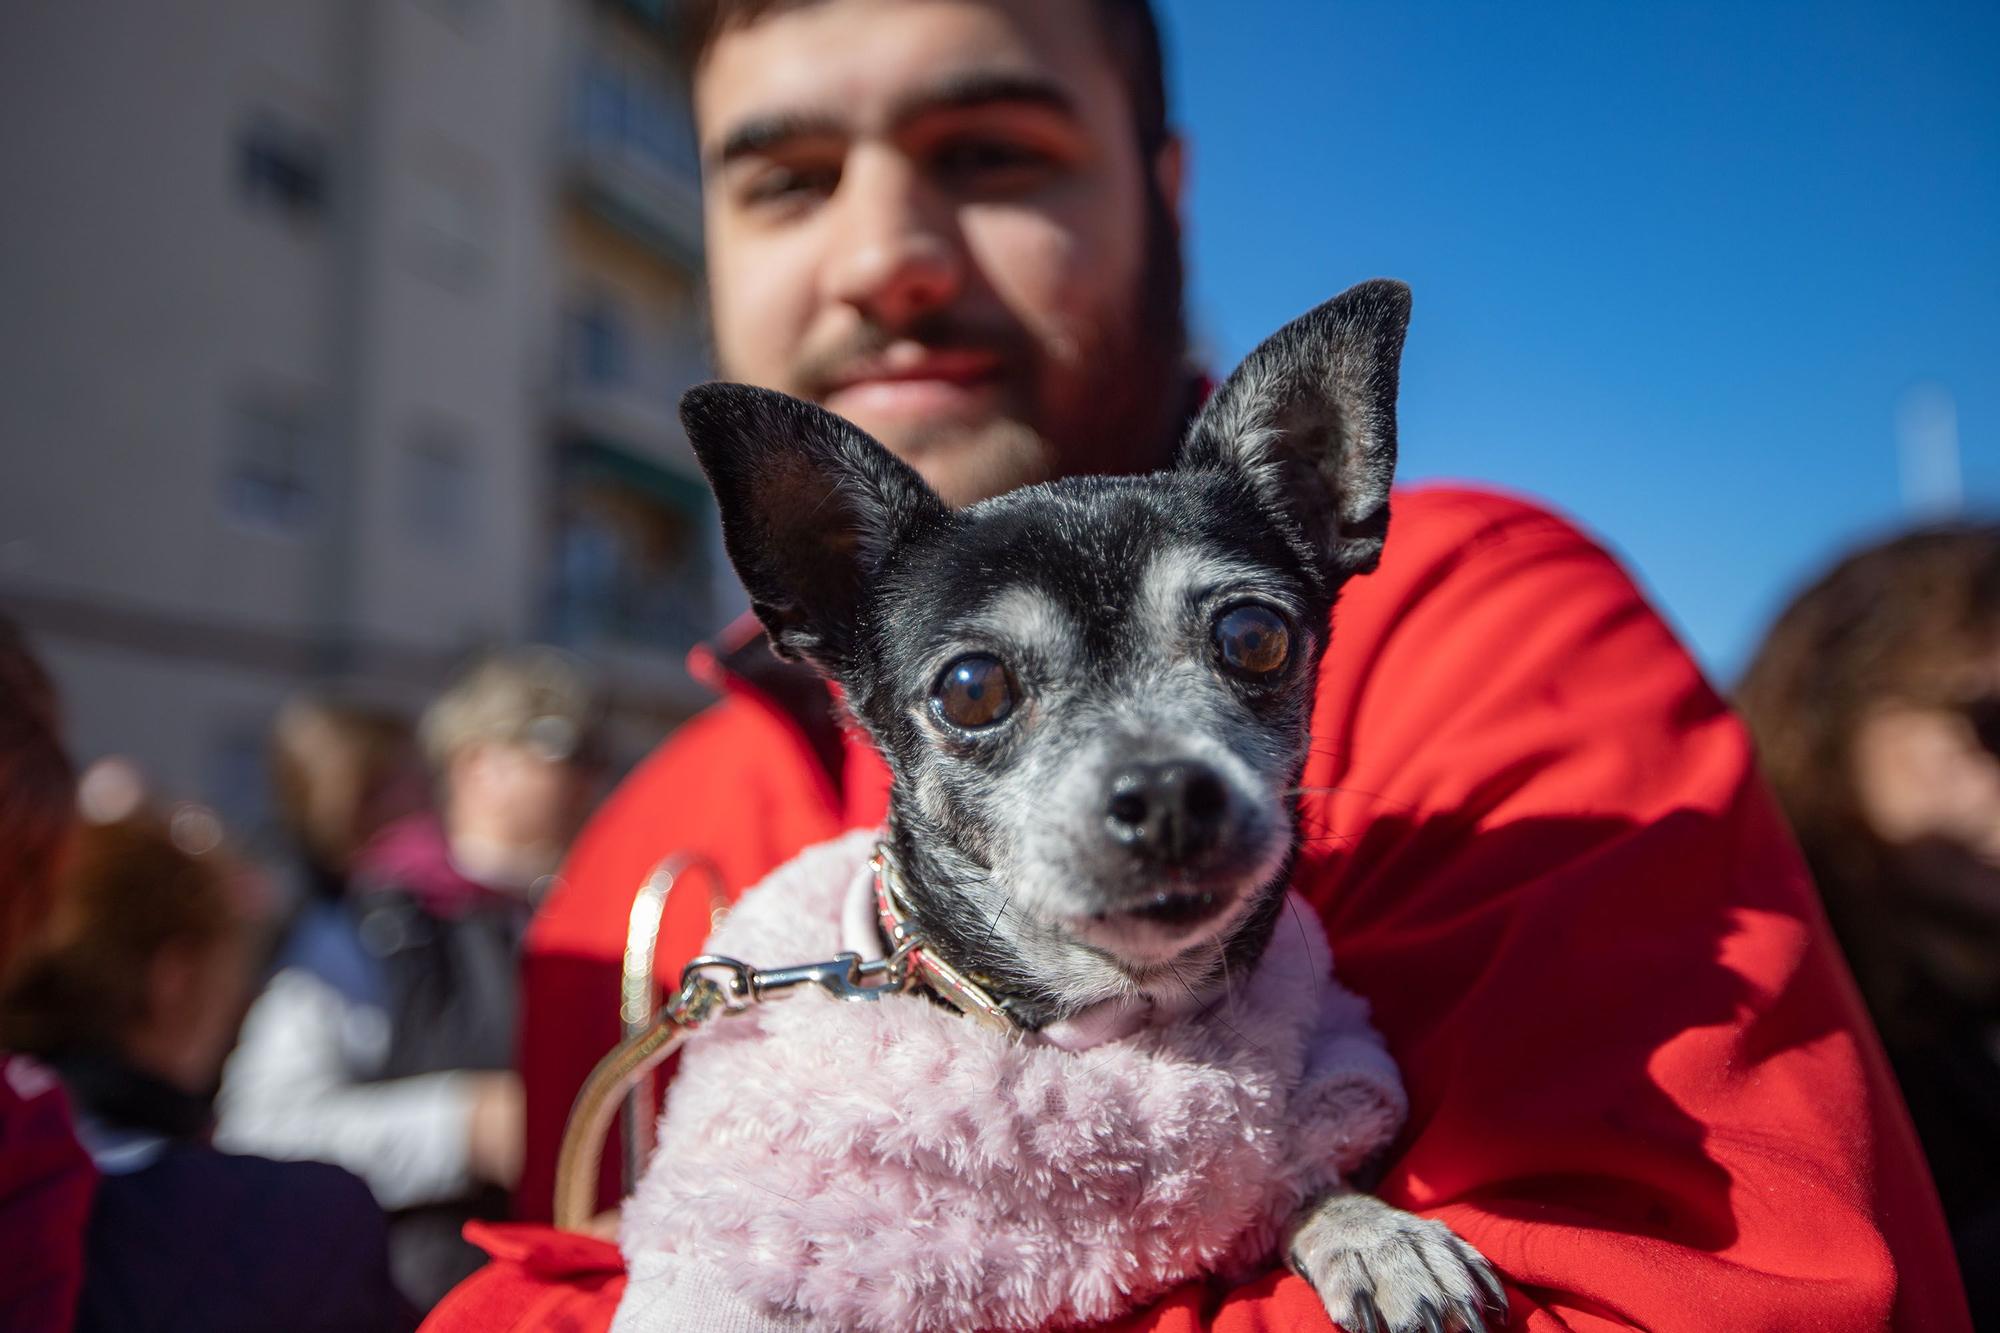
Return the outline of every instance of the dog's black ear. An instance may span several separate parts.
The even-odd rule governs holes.
[[[853,660],[863,590],[893,548],[925,527],[949,521],[949,510],[918,474],[871,437],[830,411],[784,394],[741,384],[711,383],[688,390],[680,401],[680,419],[717,496],[725,547],[780,655],[807,660],[843,681]]]
[[[1183,468],[1233,468],[1245,475],[1261,499],[1296,529],[1331,584],[1376,566],[1386,534],[1396,449],[1396,404],[1400,357],[1410,313],[1410,288],[1393,280],[1373,280],[1354,287],[1286,325],[1256,348],[1215,392],[1193,423],[1177,464]]]

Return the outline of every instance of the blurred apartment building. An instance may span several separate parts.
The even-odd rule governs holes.
[[[78,755],[133,754],[170,793],[208,799],[239,822],[262,816],[264,728],[282,696],[314,680],[415,706],[469,648],[498,641],[553,639],[599,662],[614,686],[628,758],[701,701],[682,660],[736,603],[703,485],[673,412],[679,390],[703,377],[697,160],[662,0],[16,0],[0,15],[0,608],[24,623],[60,679]]]

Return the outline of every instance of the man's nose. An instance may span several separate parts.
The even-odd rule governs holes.
[[[828,298],[852,306],[875,324],[890,331],[901,330],[924,315],[951,302],[958,294],[964,273],[951,204],[928,188],[914,164],[895,152],[855,152],[829,205],[837,211],[823,277]]]

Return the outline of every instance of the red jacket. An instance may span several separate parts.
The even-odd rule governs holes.
[[[1899,1330],[1956,1333],[1969,1327],[1950,1245],[1908,1120],[1788,835],[1756,774],[1745,732],[1615,563],[1565,522],[1518,501],[1463,489],[1400,492],[1383,566],[1342,593],[1319,691],[1296,887],[1321,910],[1344,982],[1366,997],[1406,1079],[1412,1114],[1378,1192],[1393,1204],[1446,1220],[1490,1259],[1509,1285],[1515,1329]],[[677,848],[707,851],[739,891],[803,846],[883,817],[887,774],[863,743],[849,743],[835,778],[786,712],[739,679],[724,702],[683,728],[639,769],[597,817],[528,937],[522,1063],[531,1101],[523,1212],[546,1217],[559,1128],[582,1077],[615,1038],[616,967],[631,895],[655,861]],[[519,1231],[500,1242],[512,1255],[459,1290],[434,1327],[537,1325],[603,1328],[621,1285],[614,1250]],[[1326,1328],[1307,1285],[1276,1272],[1233,1292],[1192,1287],[1129,1325],[1153,1330]],[[671,978],[707,932],[705,904],[693,893],[670,903],[659,951],[659,975]]]
[[[74,1322],[84,1267],[86,1225],[99,1176],[75,1134],[66,1096],[53,1071],[29,1057],[0,1052],[0,1256],[0,1328],[65,1333]]]

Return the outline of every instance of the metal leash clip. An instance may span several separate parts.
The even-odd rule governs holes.
[[[800,986],[816,985],[834,998],[844,1001],[872,1001],[907,990],[914,980],[906,963],[915,941],[911,939],[888,958],[865,961],[855,952],[841,952],[830,960],[761,971],[735,959],[719,955],[702,955],[690,960],[683,971],[682,991],[675,1001],[690,997],[690,987],[707,980],[701,973],[718,973],[726,979],[720,983],[725,1011],[734,1013]]]
[[[667,895],[681,874],[698,869],[711,877],[711,923],[726,911],[719,872],[710,861],[678,856],[656,866],[635,898],[628,925],[621,994],[625,1039],[597,1064],[576,1097],[559,1151],[554,1203],[554,1223],[564,1230],[583,1230],[594,1215],[603,1143],[621,1098],[625,1107],[623,1154],[625,1191],[634,1187],[651,1155],[655,1109],[651,1074],[698,1028],[804,986],[815,986],[842,1002],[870,1002],[909,990],[919,979],[910,959],[920,945],[915,936],[899,937],[895,951],[886,958],[865,961],[855,952],[842,952],[830,960],[765,970],[723,955],[700,955],[684,965],[679,987],[663,1006],[654,1010],[653,960]]]

